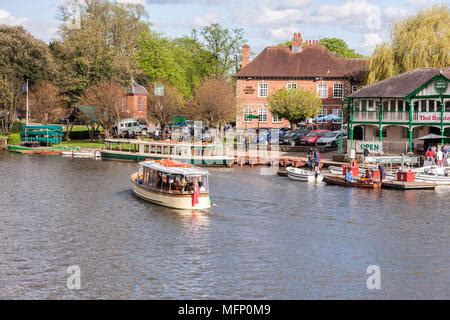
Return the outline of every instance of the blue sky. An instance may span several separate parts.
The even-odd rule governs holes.
[[[345,40],[358,51],[365,54],[370,54],[377,43],[388,38],[390,25],[397,20],[415,13],[420,9],[438,3],[450,4],[448,0],[301,0],[115,0],[119,2],[132,2],[144,4],[149,14],[149,21],[155,31],[174,37],[190,33],[191,28],[200,28],[211,23],[217,22],[231,28],[243,28],[254,55],[266,47],[290,39],[294,32],[301,32],[304,39],[319,39],[325,37],[338,37]],[[66,0],[0,0],[0,24],[23,25],[38,38],[48,41],[57,37],[57,6]]]

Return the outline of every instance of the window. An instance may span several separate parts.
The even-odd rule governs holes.
[[[128,112],[128,110],[126,102],[126,97],[123,97],[122,100],[122,112]]]
[[[322,117],[327,116],[328,113],[326,108],[322,108],[318,115],[318,118]],[[316,121],[319,123],[324,123],[327,121],[321,120]]]
[[[280,123],[282,122],[281,118],[277,115],[273,115],[272,118],[272,123]]]
[[[258,97],[267,97],[268,95],[268,84],[266,83],[259,83],[258,86]]]
[[[297,83],[288,83],[287,85],[287,89],[291,89],[296,90],[297,88]]]
[[[321,83],[317,85],[317,89],[318,97],[323,98],[327,98],[328,96],[328,88],[327,84]]]
[[[341,118],[342,114],[342,110],[340,109],[333,109],[332,112],[333,115],[338,117]],[[334,120],[331,122],[336,123],[341,123],[341,119],[337,120]]]
[[[249,107],[245,107],[244,109],[243,118],[243,122],[247,122],[246,123],[252,122],[253,119],[247,119],[247,116],[254,114],[253,113],[252,109]]]
[[[143,110],[143,101],[141,96],[139,96],[138,99],[138,112],[142,112]]]
[[[367,100],[367,111],[376,111],[376,105],[375,100]]]
[[[359,87],[354,85],[352,87],[352,93],[353,93],[359,90]]]
[[[259,108],[258,111],[259,121],[262,122],[267,122],[268,114],[268,112],[266,108]]]
[[[342,98],[344,94],[344,87],[342,83],[335,83],[333,87],[333,97],[336,98]]]

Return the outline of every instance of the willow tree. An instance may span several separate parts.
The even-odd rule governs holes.
[[[391,36],[390,44],[383,43],[376,48],[372,57],[368,82],[372,83],[394,75],[422,67],[445,67],[450,65],[450,7],[441,5],[443,6],[434,6],[431,8],[420,12],[416,15],[408,18],[395,24]]]
[[[268,99],[270,111],[273,115],[277,115],[281,118],[287,119],[291,123],[291,128],[295,128],[297,122],[316,116],[319,112],[322,106],[322,100],[312,91],[302,88],[296,90],[292,89],[283,88],[270,95]]]

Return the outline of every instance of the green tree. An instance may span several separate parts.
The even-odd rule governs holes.
[[[309,90],[302,88],[296,90],[292,89],[283,88],[270,95],[268,99],[268,103],[270,111],[273,115],[276,115],[289,121],[291,125],[291,128],[295,128],[298,121],[302,121],[315,116],[318,114],[322,106],[322,101],[315,93]]]
[[[231,30],[223,27],[219,24],[215,23],[203,28],[200,33],[200,40],[208,51],[212,54],[213,60],[212,59],[213,74],[217,76],[230,76],[238,71],[241,61],[241,49],[246,40],[245,39],[243,29],[233,29]],[[196,30],[193,30],[193,34],[197,36]]]
[[[370,70],[368,78],[368,83],[373,83],[391,76],[418,68],[423,67],[445,67],[450,65],[450,8],[444,5],[440,5],[421,11],[416,15],[399,22],[394,25],[390,42],[381,44],[376,48],[372,57]]]
[[[343,58],[360,58],[365,56],[359,54],[353,49],[351,49],[345,41],[341,39],[337,38],[324,38],[319,41],[319,44],[325,47],[332,52],[336,53],[337,56]],[[276,45],[282,47],[288,46],[292,46],[292,41],[290,40]]]
[[[344,58],[359,58],[363,57],[363,55],[356,53],[354,49],[349,48],[348,44],[343,40],[338,38],[323,38],[318,42],[332,52],[336,53],[339,57]]]
[[[51,49],[60,62],[60,67],[64,72],[59,80],[64,93],[69,97],[71,105],[77,104],[86,89],[90,85],[104,81],[114,81],[124,85],[128,83],[131,77],[140,73],[138,67],[133,58],[137,51],[138,39],[141,33],[149,31],[149,25],[145,20],[147,15],[143,6],[139,4],[126,4],[101,0],[91,0],[71,1],[67,0],[59,9],[59,17],[62,23],[59,29],[62,41],[51,44]]]

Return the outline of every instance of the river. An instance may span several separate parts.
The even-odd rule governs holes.
[[[450,190],[424,191],[389,191],[361,190],[293,182],[284,177],[261,175],[259,168],[211,168],[211,194],[215,205],[209,213],[177,211],[156,206],[136,198],[130,190],[129,175],[137,170],[137,164],[56,157],[27,156],[0,152],[0,299],[27,299],[391,299],[450,298]],[[66,285],[68,267],[74,265],[81,269],[81,290],[69,290]],[[381,290],[369,290],[366,284],[369,265],[380,266]]]

